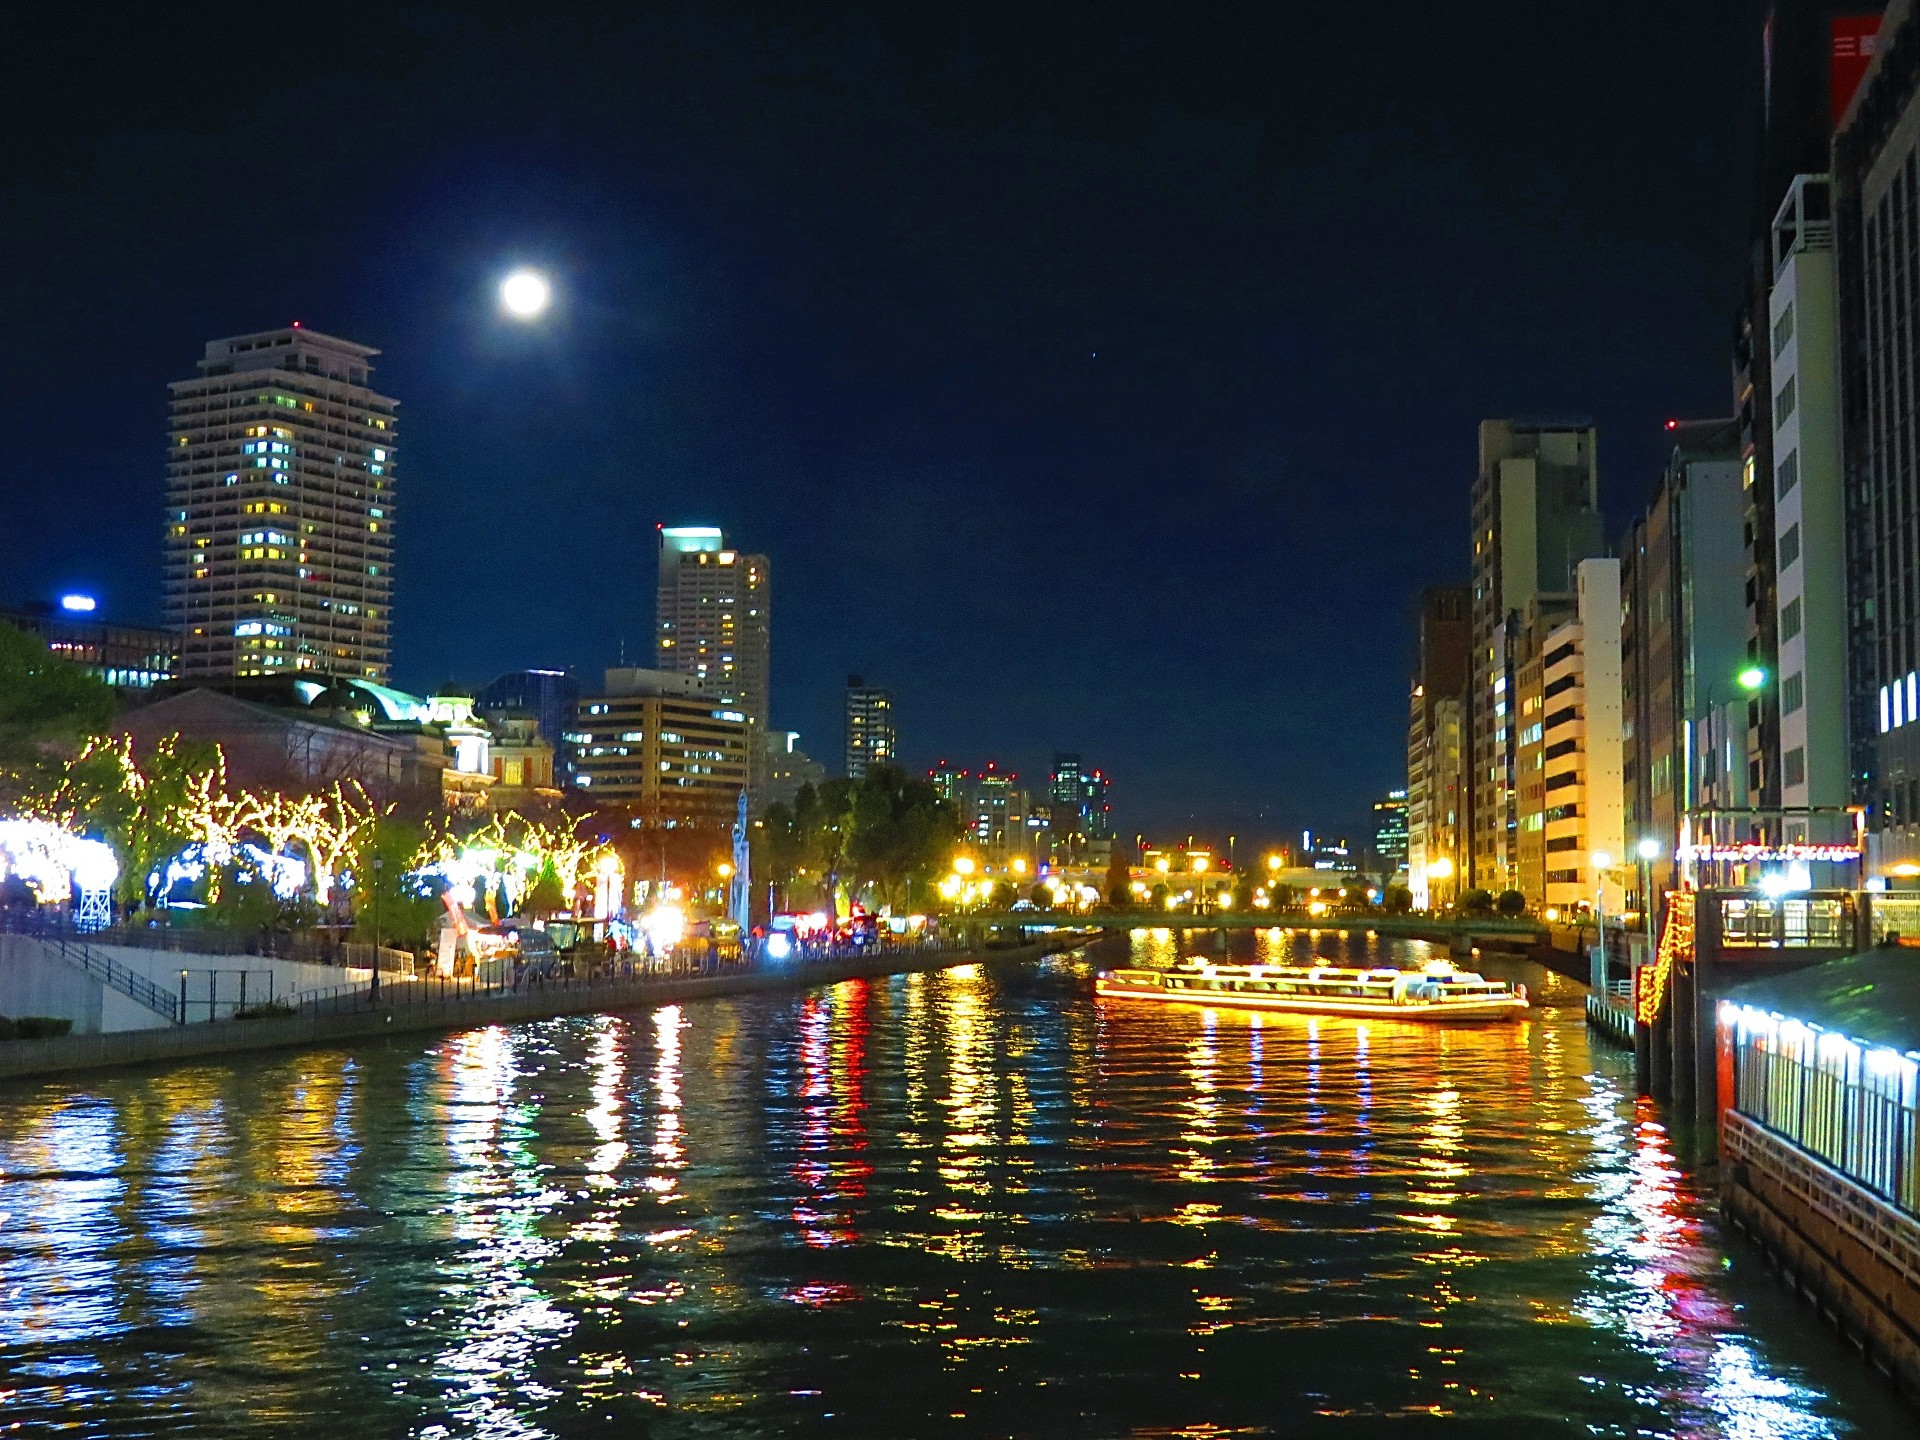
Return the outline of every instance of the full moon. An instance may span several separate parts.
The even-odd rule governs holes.
[[[509,314],[521,319],[532,319],[546,310],[552,297],[549,281],[538,272],[523,269],[506,276],[500,287],[501,302]]]

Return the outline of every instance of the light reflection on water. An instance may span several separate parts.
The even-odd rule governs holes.
[[[1456,1029],[1094,1002],[1080,960],[848,983],[826,991],[495,1028],[353,1052],[316,1052],[0,1091],[0,1419],[111,1436],[174,1432],[554,1436],[639,1430],[652,1434],[1045,1435],[1286,1433],[1321,1416],[1364,1426],[1410,1418],[1655,1436],[1812,1437],[1909,1434],[1910,1422],[1851,1358],[1745,1263],[1727,1270],[1708,1206],[1677,1163],[1659,1114],[1633,1101],[1620,1058],[1590,1049],[1574,988],[1514,961],[1482,965],[1527,981],[1544,1003],[1522,1024]],[[1256,933],[1235,953],[1420,964],[1426,947]],[[1194,938],[1142,932],[1128,946],[1135,963],[1171,963]]]

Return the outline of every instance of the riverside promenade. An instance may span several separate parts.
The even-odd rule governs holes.
[[[758,992],[811,989],[844,981],[1038,957],[1083,945],[1088,937],[1060,932],[1014,948],[963,945],[883,947],[870,953],[818,959],[746,963],[701,974],[580,979],[557,978],[516,989],[484,989],[408,981],[387,983],[377,998],[365,991],[301,1007],[293,1015],[207,1022],[40,1039],[0,1041],[0,1081],[133,1065],[164,1063],[254,1051],[348,1043],[403,1032],[459,1030],[575,1014],[619,1011]]]

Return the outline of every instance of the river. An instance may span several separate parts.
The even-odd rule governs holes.
[[[1448,1030],[1094,1002],[1081,956],[761,996],[0,1088],[0,1432],[124,1436],[1115,1436],[1337,1435],[1883,1437],[1917,1433],[1911,1413],[1741,1246],[1724,1241],[1655,1111],[1634,1101],[1628,1059],[1587,1034],[1576,987],[1518,960],[1538,1006],[1524,1023]],[[1139,934],[1135,958],[1168,959],[1170,938]],[[1413,964],[1425,947],[1395,941],[1389,956]]]

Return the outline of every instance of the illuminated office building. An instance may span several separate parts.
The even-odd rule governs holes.
[[[744,714],[748,728],[748,753],[752,774],[751,787],[757,792],[764,782],[767,760],[764,738],[769,728],[770,639],[770,566],[767,556],[742,554],[727,547],[723,532],[715,526],[662,527],[656,596],[655,661],[658,670],[694,677],[707,695]]]
[[[880,687],[868,686],[861,675],[848,675],[845,694],[844,774],[851,779],[861,779],[874,766],[897,763],[897,738],[893,716],[892,692]]]

